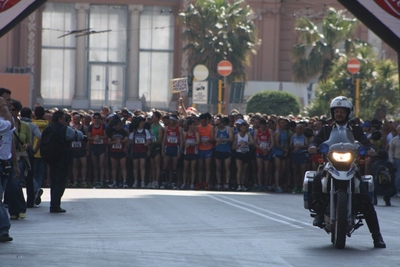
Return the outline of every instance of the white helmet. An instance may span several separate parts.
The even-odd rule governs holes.
[[[349,111],[347,116],[346,119],[347,120],[353,116],[353,107],[352,103],[347,97],[343,96],[338,96],[333,99],[330,104],[330,109],[332,118],[334,118],[334,109],[337,108],[344,108],[349,110],[347,111]]]

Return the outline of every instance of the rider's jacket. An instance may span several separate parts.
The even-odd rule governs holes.
[[[352,126],[347,124],[347,128],[351,130],[353,134],[355,140],[359,141],[362,145],[366,146],[369,150],[373,148],[373,144],[372,144],[364,133],[361,127],[359,126]],[[336,127],[337,127],[335,123],[333,126],[324,126],[318,134],[310,144],[309,147],[313,146],[317,147],[324,142],[329,139],[331,131]]]

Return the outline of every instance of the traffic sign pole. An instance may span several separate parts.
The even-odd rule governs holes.
[[[356,82],[355,95],[355,117],[358,117],[359,115],[359,104],[360,88],[360,78],[356,78]]]

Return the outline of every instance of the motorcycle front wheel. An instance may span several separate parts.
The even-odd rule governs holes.
[[[348,210],[347,212],[348,204],[348,196],[346,192],[344,191],[339,191],[336,196],[336,220],[334,229],[335,229],[332,234],[333,236],[334,234],[334,244],[335,248],[342,249],[345,247],[347,230],[347,216]]]

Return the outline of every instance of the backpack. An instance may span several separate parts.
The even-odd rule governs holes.
[[[389,185],[391,182],[391,176],[388,168],[383,165],[382,165],[378,167],[377,174],[377,178],[376,176],[379,185],[384,186]]]
[[[59,129],[55,128],[53,125],[49,125],[43,130],[41,140],[40,149],[40,153],[42,158],[45,163],[50,164],[54,163],[55,162],[60,159],[63,153],[63,147],[61,142],[60,137]]]

